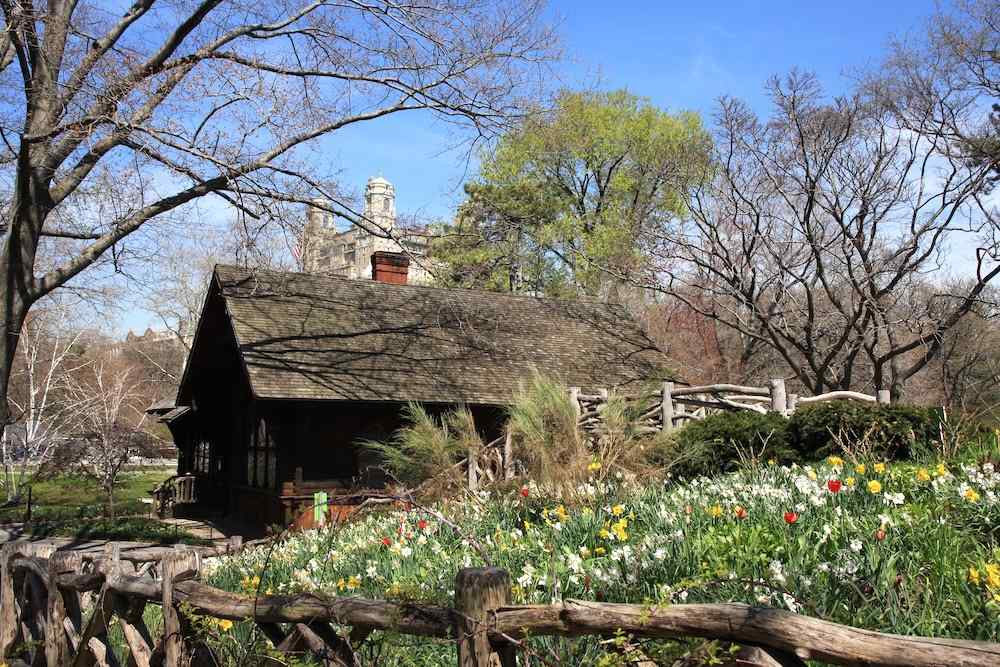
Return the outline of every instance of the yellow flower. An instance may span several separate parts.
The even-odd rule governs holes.
[[[771,458],[767,460],[767,464],[770,466],[772,466],[776,465],[776,460],[772,458]]]
[[[867,485],[868,491],[873,494],[879,494],[882,490],[882,486],[880,482],[876,480],[870,480]]]
[[[624,513],[625,509],[624,505],[619,504],[612,507],[612,514],[616,516],[620,516]]]
[[[357,589],[361,584],[361,580],[359,577],[352,575],[348,580],[346,584],[347,588],[352,591]]]
[[[844,481],[845,484],[849,487],[854,487],[856,483],[856,481],[854,477],[847,477]]]
[[[971,503],[977,502],[980,497],[979,493],[974,489],[970,487],[963,492],[963,496],[965,500]]]
[[[809,479],[815,481],[817,478],[817,474],[814,470],[810,469],[807,471],[807,475]]]
[[[829,465],[837,467],[842,466],[844,462],[839,456],[832,455],[828,457],[827,461]]]
[[[926,482],[930,480],[931,476],[926,468],[921,468],[916,471],[915,476],[918,481],[922,482]]]
[[[707,513],[714,518],[718,518],[722,516],[723,512],[721,505],[716,504],[716,505],[706,508]]]
[[[341,591],[345,590],[347,585],[345,578],[341,578],[337,581],[336,585],[337,589]]]
[[[600,462],[595,460],[588,465],[588,471],[593,473],[598,471],[601,469],[602,465]]]
[[[605,554],[607,550],[603,547],[599,546],[597,547],[596,547],[594,551],[597,556],[601,556]]]
[[[568,514],[565,507],[561,504],[550,512],[559,519],[559,521],[564,523],[568,518]]]
[[[610,538],[610,533],[607,529],[603,528],[599,531],[599,533],[598,534],[600,538],[606,540]]]
[[[943,462],[937,465],[935,472],[936,476],[945,476],[949,474],[948,470]]]
[[[975,567],[969,567],[968,574],[968,581],[975,585],[979,585],[981,581],[981,576],[979,570]]]
[[[231,630],[233,626],[233,621],[226,619],[222,619],[217,622],[218,627],[224,632],[227,632]]]
[[[987,586],[992,589],[1000,589],[1000,565],[993,563],[989,563],[985,565],[986,581]]]
[[[611,530],[619,541],[624,541],[628,539],[628,535],[626,528],[628,524],[626,519],[623,518],[611,525]]]
[[[883,463],[875,463],[874,465],[874,469],[876,473],[880,474],[884,473],[886,469],[886,465]]]
[[[855,465],[855,472],[860,475],[864,475],[866,471],[866,467],[865,464],[859,464]]]

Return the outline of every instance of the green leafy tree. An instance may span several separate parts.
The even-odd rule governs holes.
[[[515,130],[507,134],[483,158],[479,179],[465,187],[468,196],[454,224],[445,227],[434,251],[444,281],[487,288],[555,294],[578,293],[609,298],[620,285],[632,282],[651,271],[652,239],[663,239],[663,231],[685,212],[687,187],[703,174],[711,143],[698,115],[690,112],[671,114],[624,90],[606,93],[562,92],[551,110],[532,115]]]

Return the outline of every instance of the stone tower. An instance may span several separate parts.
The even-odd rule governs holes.
[[[363,215],[366,219],[371,221],[383,230],[392,230],[395,226],[396,216],[394,187],[388,180],[381,176],[368,178],[365,190]]]
[[[376,252],[406,253],[411,259],[409,281],[418,283],[430,281],[430,276],[420,264],[427,252],[428,238],[420,230],[397,227],[394,186],[382,176],[368,178],[364,192],[363,219],[360,225],[352,224],[344,230],[338,230],[333,215],[322,209],[323,200],[315,200],[307,209],[301,244],[301,260],[304,271],[358,279],[371,278],[371,257]],[[390,232],[390,239],[381,235]]]

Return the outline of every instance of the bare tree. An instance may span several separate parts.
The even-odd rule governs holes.
[[[75,349],[82,332],[68,327],[66,310],[58,305],[49,304],[33,311],[23,325],[8,399],[14,411],[12,417],[15,428],[5,430],[0,437],[0,458],[8,501],[18,498],[24,485],[43,469],[54,450],[68,434],[68,427],[76,410],[75,402],[65,394],[64,379],[79,368],[81,363]]]
[[[696,311],[774,350],[804,387],[813,392],[860,387],[889,390],[899,399],[906,383],[940,352],[943,335],[979,302],[988,284],[997,276],[996,214],[980,195],[996,161],[970,161],[952,153],[942,137],[914,133],[898,123],[896,113],[879,98],[859,94],[825,103],[813,76],[794,73],[783,80],[773,79],[768,87],[776,109],[769,119],[761,120],[739,101],[723,100],[719,113],[715,170],[694,193],[688,222],[657,243],[671,294]],[[943,267],[949,244],[965,237],[981,242],[975,254],[974,278],[957,295],[935,285],[925,276]]]
[[[72,452],[67,458],[83,473],[97,482],[107,496],[109,515],[114,516],[114,492],[121,474],[132,457],[139,451],[150,438],[140,430],[145,417],[143,410],[145,400],[141,380],[137,380],[133,367],[102,359],[91,362],[79,372],[67,376],[67,390],[74,403]]]
[[[53,0],[47,4],[0,0],[5,22],[0,42],[0,169],[7,192],[0,262],[0,406],[6,406],[6,390],[22,324],[32,304],[107,257],[119,271],[126,240],[158,233],[154,222],[170,218],[182,226],[187,205],[214,196],[250,220],[273,220],[275,207],[325,198],[331,211],[380,234],[387,234],[321,185],[323,173],[306,149],[324,136],[387,116],[425,110],[446,121],[473,127],[473,137],[488,133],[519,112],[541,65],[552,55],[553,35],[539,24],[540,0],[432,0],[421,2],[293,0],[247,3],[236,0],[136,0],[122,15],[101,1]]]

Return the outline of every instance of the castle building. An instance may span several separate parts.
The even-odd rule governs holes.
[[[338,230],[333,214],[323,209],[321,199],[307,209],[301,249],[301,261],[305,272],[359,279],[372,277],[372,255],[376,252],[402,253],[410,257],[409,279],[411,283],[428,283],[433,278],[426,270],[427,237],[415,231],[397,226],[394,187],[388,180],[380,176],[369,178],[365,187],[363,217],[372,230],[353,224],[345,230]],[[385,238],[379,233],[387,233],[391,238]]]

